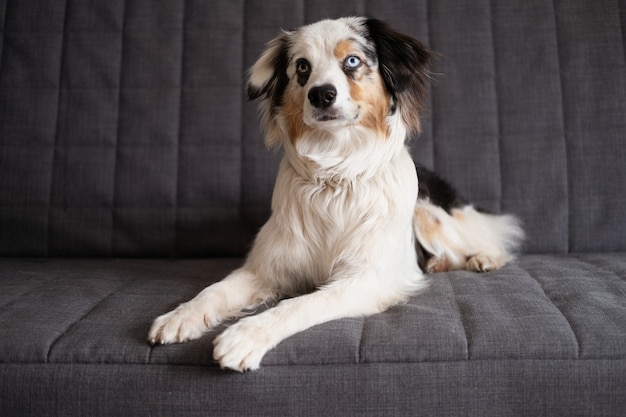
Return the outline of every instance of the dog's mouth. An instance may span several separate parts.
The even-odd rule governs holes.
[[[348,116],[338,111],[318,111],[313,113],[312,118],[314,123],[319,123],[323,124],[327,123],[332,124],[351,124],[357,121],[359,116],[359,111],[357,110],[354,115],[350,115]]]
[[[340,119],[338,116],[332,115],[321,115],[316,118],[317,121],[320,122],[334,121]]]

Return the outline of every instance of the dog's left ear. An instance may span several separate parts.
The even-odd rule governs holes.
[[[293,32],[284,32],[268,43],[266,49],[249,71],[249,77],[247,87],[248,96],[250,100],[261,98],[259,106],[262,124],[264,129],[266,147],[271,148],[280,145],[281,137],[281,131],[275,117],[279,107],[283,104],[283,99],[289,80],[286,72],[289,60],[288,54],[290,39]]]
[[[429,65],[431,54],[428,48],[414,38],[399,32],[390,27],[387,23],[376,19],[368,19],[364,22],[370,38],[375,45],[379,64],[379,70],[387,89],[392,96],[404,122],[410,133],[420,133],[420,115],[425,110],[426,88],[426,83],[429,78]]]
[[[268,43],[266,49],[249,71],[249,78],[247,88],[248,97],[252,100],[263,96],[263,99],[271,99],[273,105],[280,105],[284,91],[288,82],[286,71],[288,63],[288,51],[290,32],[284,32]]]

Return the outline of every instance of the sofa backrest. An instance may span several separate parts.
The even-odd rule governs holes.
[[[375,16],[422,40],[438,53],[423,134],[409,143],[415,159],[436,170],[457,185],[463,194],[485,208],[520,215],[528,232],[527,252],[626,251],[626,3],[591,0],[463,1],[459,0],[366,2],[362,1],[184,1],[112,0],[86,1],[0,0],[0,256],[224,256],[244,254],[260,225],[266,220],[279,154],[264,149],[254,103],[248,103],[244,93],[245,72],[280,28],[291,28],[323,18],[357,14]]]

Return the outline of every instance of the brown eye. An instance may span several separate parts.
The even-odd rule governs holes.
[[[299,59],[296,63],[296,69],[299,74],[305,74],[309,73],[311,69],[310,65],[308,61],[304,59]]]
[[[306,59],[302,58],[296,61],[296,72],[297,78],[296,76],[297,81],[300,86],[304,86],[307,82],[310,76],[311,72],[311,65]]]

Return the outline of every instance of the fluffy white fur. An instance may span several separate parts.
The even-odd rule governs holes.
[[[426,200],[419,199],[416,205],[414,224],[418,242],[433,256],[427,261],[426,272],[439,272],[453,270],[466,270],[480,272],[485,272],[501,268],[506,263],[513,260],[524,234],[517,218],[510,215],[496,215],[479,212],[471,205],[467,205],[453,209],[449,213]]]
[[[282,34],[272,42],[251,70],[249,86],[261,99],[261,110],[268,146],[281,146],[284,150],[272,199],[272,216],[260,231],[244,265],[221,281],[206,288],[193,299],[155,320],[149,334],[151,344],[182,342],[197,338],[224,320],[238,316],[241,311],[268,301],[290,297],[258,315],[244,317],[215,338],[213,355],[222,367],[240,371],[257,369],[265,353],[284,339],[311,326],[339,318],[374,314],[402,301],[424,285],[415,250],[414,218],[418,219],[417,195],[418,181],[414,164],[405,146],[407,131],[418,130],[417,117],[408,120],[406,115],[417,109],[407,109],[411,99],[387,90],[396,82],[393,68],[385,67],[387,78],[381,78],[381,58],[371,54],[378,47],[376,34],[367,31],[365,18],[349,18],[324,21]],[[312,88],[329,84],[337,88],[333,104],[326,109],[317,108],[307,97]],[[469,239],[450,222],[450,240],[474,253],[476,240]],[[466,261],[434,242],[429,249],[439,258],[448,257],[454,264]],[[298,81],[298,59],[305,58],[310,66],[306,82]],[[346,70],[346,57],[356,56],[361,64],[357,71]],[[387,111],[381,120],[375,116],[381,105]],[[442,215],[433,207],[431,220]]]

